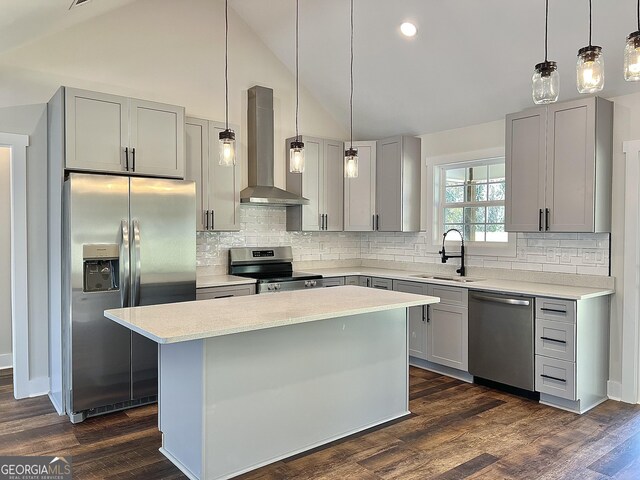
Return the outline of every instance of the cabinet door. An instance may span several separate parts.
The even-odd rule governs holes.
[[[210,213],[210,229],[218,231],[240,231],[240,159],[238,156],[235,166],[220,166],[219,161],[219,133],[225,129],[225,125],[217,122],[209,122],[208,197],[208,202]],[[237,134],[239,130],[231,126]]]
[[[557,105],[548,106],[547,177],[546,205],[549,210],[547,230],[554,232],[594,232],[595,148],[595,97]]]
[[[376,154],[377,142],[354,142],[354,147],[358,148],[358,177],[345,179],[344,184],[344,231],[372,231],[374,227],[373,218],[376,212]]]
[[[191,118],[187,118],[185,124],[185,145],[186,149],[185,168],[185,180],[190,180],[196,182],[196,226],[198,231],[206,230],[210,219],[204,218],[208,210],[208,153],[209,145],[208,138],[209,132],[207,120]]]
[[[417,307],[410,307],[408,310],[409,346],[409,355],[415,357],[422,359],[426,359],[427,337],[426,314],[426,306],[419,306]],[[393,281],[393,289],[397,291],[422,295],[426,295],[428,291],[428,285],[416,282]]]
[[[546,107],[529,109],[516,114],[506,115],[506,154],[505,161],[506,173],[505,230],[511,232],[534,232],[541,231],[544,227],[544,218],[540,211],[544,212],[545,202],[546,135]]]
[[[468,371],[468,309],[461,307],[438,304],[428,305],[427,328],[427,348],[426,355],[428,361],[465,371]]]
[[[395,137],[390,139],[383,140],[378,143],[376,174],[376,187],[377,231],[398,232],[402,230],[402,164],[401,160],[402,154],[402,137]]]
[[[323,286],[326,287],[332,287],[341,286],[345,285],[345,281],[344,277],[338,277],[334,278],[329,278],[323,279]]]
[[[122,172],[126,171],[125,149],[128,145],[128,104],[129,100],[123,97],[69,88],[65,88],[65,143],[66,147],[65,167],[69,169],[106,172]]]
[[[324,143],[324,211],[326,224],[325,225],[325,230],[330,231],[343,231],[344,225],[344,193],[343,189],[344,185],[344,144],[340,141],[326,140]]]
[[[324,204],[324,176],[323,172],[324,144],[324,140],[308,137],[303,137],[305,148],[305,171],[301,174],[302,190],[301,195],[308,199],[311,203],[302,206],[302,231],[320,231],[322,223],[319,216],[323,214],[322,207]]]
[[[359,285],[365,287],[371,287],[371,281],[372,281],[371,277],[365,276],[360,276],[359,279]]]
[[[130,147],[135,149],[132,159],[131,169],[136,173],[166,177],[184,178],[184,108],[175,106],[135,99],[130,99]]]
[[[345,277],[345,285],[352,285],[356,286],[360,285],[360,277],[358,276],[349,276]]]
[[[255,285],[246,285],[227,287],[221,287],[199,288],[196,292],[196,300],[207,300],[233,297],[251,295],[255,294]]]
[[[389,279],[383,278],[372,277],[371,279],[370,286],[374,288],[386,290],[392,290],[393,288],[393,281]]]

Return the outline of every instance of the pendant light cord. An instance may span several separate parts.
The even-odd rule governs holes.
[[[637,5],[637,15],[638,27],[638,31],[640,31],[640,0],[638,0]]]
[[[295,68],[296,74],[296,106],[295,119],[296,141],[300,142],[299,130],[298,127],[299,105],[299,0],[296,0],[296,8],[295,43],[295,60],[296,64]]]
[[[354,86],[353,77],[353,66],[354,62],[353,47],[354,18],[354,2],[355,1],[351,0],[351,8],[350,25],[351,29],[350,34],[350,148],[353,149],[353,94]]]
[[[589,47],[593,46],[592,45],[592,0],[589,0]]]
[[[545,63],[549,62],[548,61],[548,22],[549,4],[549,0],[546,0],[545,11]]]
[[[228,18],[228,0],[225,0],[225,120],[226,130],[229,130],[229,109],[228,76],[228,31],[229,27]]]

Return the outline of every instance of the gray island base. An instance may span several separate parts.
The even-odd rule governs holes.
[[[191,479],[226,479],[408,414],[408,362],[407,307],[436,303],[438,298],[350,286],[106,311],[107,317],[159,343],[159,428],[163,435],[162,453]]]

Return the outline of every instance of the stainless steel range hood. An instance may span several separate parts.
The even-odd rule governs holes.
[[[260,86],[253,86],[248,92],[248,187],[241,191],[240,197],[243,204],[291,206],[310,204],[308,199],[281,189],[274,186],[274,124],[273,101],[273,90],[269,88]]]

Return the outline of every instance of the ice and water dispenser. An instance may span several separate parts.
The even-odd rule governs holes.
[[[119,289],[119,246],[116,244],[83,244],[83,291],[86,293],[115,291]]]

